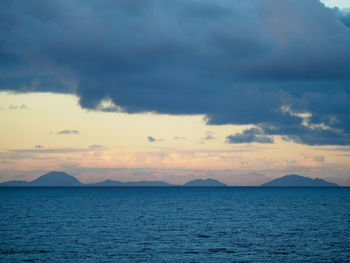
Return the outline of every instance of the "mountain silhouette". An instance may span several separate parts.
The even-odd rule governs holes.
[[[54,171],[41,176],[38,178],[34,180],[29,183],[29,186],[66,186],[64,187],[71,186],[82,186],[82,184],[79,180],[74,177],[69,175],[64,172],[60,172]]]
[[[74,177],[67,174],[68,173],[62,172],[53,171],[48,173],[41,176],[34,180],[29,182],[25,181],[20,181],[14,180],[5,182],[0,184],[1,187],[28,187],[32,186],[37,187],[55,186],[60,187],[64,187],[83,186],[83,185],[79,180]]]
[[[2,183],[0,183],[0,186],[7,187],[5,186],[21,187],[30,186],[30,183],[26,181],[16,180],[11,180],[13,181],[9,181]]]
[[[129,182],[125,182],[110,180],[105,180],[105,181],[92,184],[87,184],[87,186],[92,186],[111,187],[122,187],[135,186],[140,187],[138,186],[146,187],[144,186],[150,187],[148,186],[152,187],[170,186],[174,186],[176,185],[165,183],[167,182],[159,181],[143,181]]]
[[[64,172],[53,171],[41,176],[34,180],[29,182],[23,181],[9,181],[2,183],[0,183],[0,187],[31,187],[35,186],[46,187],[52,186],[61,187],[81,187],[79,186],[98,187],[169,187],[182,186],[182,185],[176,185],[167,183],[163,181],[146,181],[124,182],[111,180],[107,180],[100,182],[88,184],[84,184],[74,177],[69,175]],[[213,179],[207,179],[205,180],[199,179],[190,181],[183,185],[183,186],[205,186],[210,187],[221,186],[225,186],[227,185]]]
[[[266,183],[261,185],[263,187],[337,187],[338,185],[334,183],[331,183],[319,178],[314,179],[294,174],[290,175],[288,175],[278,178]]]
[[[212,179],[194,179],[196,180],[192,180],[184,184],[183,186],[196,187],[221,187],[228,186],[225,184],[220,182],[220,181]]]
[[[112,180],[107,180],[100,182],[89,184],[84,184],[74,177],[64,172],[54,171],[43,175],[32,181],[28,182],[27,181],[13,180],[2,183],[0,183],[0,187],[34,187],[38,186],[43,187],[77,187],[81,186],[98,187],[169,187],[174,186],[197,187],[223,187],[228,185],[214,179],[198,179],[192,180],[182,185],[176,185],[167,183],[163,181],[146,181],[124,182]],[[314,179],[294,174],[277,178],[261,185],[263,187],[338,187],[338,185],[318,178]]]

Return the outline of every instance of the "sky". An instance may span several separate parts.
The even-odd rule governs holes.
[[[214,178],[231,185],[258,185],[287,174],[298,174],[314,178],[321,178],[343,185],[350,185],[350,1],[260,0],[188,0],[166,1],[162,0],[82,1],[15,0],[0,2],[0,182],[10,180],[31,180],[51,170],[65,171],[85,183],[110,179],[123,181],[156,180],[179,183],[198,178]]]

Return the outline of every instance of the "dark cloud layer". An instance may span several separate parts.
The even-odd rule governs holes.
[[[350,27],[350,8],[345,9],[339,10],[338,15],[340,16],[340,20],[348,27]]]
[[[254,124],[267,135],[280,135],[300,143],[315,145],[350,145],[350,32],[348,15],[336,9],[327,8],[317,0],[265,0],[228,1],[192,0],[166,1],[162,0],[74,1],[33,0],[24,2],[15,0],[0,2],[0,89],[22,92],[39,91],[73,93],[79,96],[83,108],[102,110],[101,101],[108,101],[114,103],[107,107],[108,111],[121,109],[126,112],[155,112],[171,114],[205,114],[209,124]]]

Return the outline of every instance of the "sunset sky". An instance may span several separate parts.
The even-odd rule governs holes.
[[[111,179],[124,181],[163,180],[172,183],[183,183],[194,178],[214,178],[231,185],[259,185],[279,176],[291,174],[322,178],[343,185],[350,185],[350,1],[260,0],[188,0],[166,1],[161,0],[75,1],[14,1],[0,2],[0,182],[10,180],[31,180],[49,171],[60,170],[75,176],[84,183]]]

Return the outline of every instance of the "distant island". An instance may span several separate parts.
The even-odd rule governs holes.
[[[328,182],[322,179],[317,178],[315,179],[310,178],[294,174],[290,175],[288,175],[278,178],[266,183],[261,185],[263,187],[338,187],[338,185],[334,183]]]
[[[29,182],[25,181],[11,181],[5,182],[0,184],[0,186],[4,187],[9,186],[9,187],[13,186],[18,187],[26,187],[33,186],[48,187],[57,186],[64,187],[79,186],[83,186],[83,185],[79,180],[74,177],[69,175],[64,172],[59,172],[53,171],[41,176],[34,180]]]
[[[227,186],[227,185],[217,180],[211,179],[198,179],[187,182],[182,186],[193,187],[213,187],[223,187]]]
[[[137,187],[141,186],[146,187],[144,186],[151,187],[157,187],[176,186],[162,181],[144,181],[128,182],[124,182],[112,180],[104,180],[106,181],[90,184],[85,184],[85,186],[104,187],[132,187],[137,186]]]
[[[0,183],[0,187],[81,187],[85,186],[90,187],[168,187],[172,186],[174,187],[178,186],[195,187],[223,187],[227,185],[217,180],[211,179],[199,179],[193,180],[188,182],[183,185],[179,185],[171,184],[161,181],[147,181],[125,182],[118,181],[112,180],[107,180],[100,182],[88,184],[84,184],[74,177],[64,172],[53,171],[43,175],[34,180],[29,182],[25,181],[20,181],[16,180]]]
[[[34,180],[28,182],[24,181],[14,180],[0,183],[0,187],[226,187],[227,185],[217,180],[208,178],[209,179],[197,179],[189,181],[182,185],[172,184],[162,181],[146,181],[124,182],[113,180],[106,180],[101,182],[86,184],[82,183],[74,177],[64,172],[53,171],[43,175]],[[290,175],[287,175],[270,181],[261,185],[261,187],[338,187],[338,185],[318,178],[314,179],[294,174]]]

